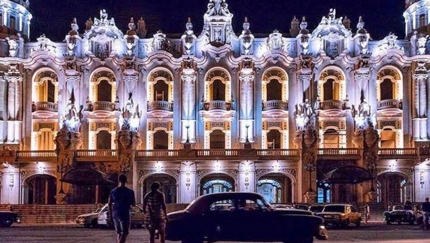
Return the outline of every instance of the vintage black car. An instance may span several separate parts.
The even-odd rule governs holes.
[[[210,242],[221,241],[278,241],[296,243],[306,243],[313,242],[314,238],[321,239],[327,239],[328,235],[323,223],[322,218],[312,215],[309,211],[294,209],[276,209],[263,198],[260,194],[243,192],[227,192],[223,193],[217,193],[201,196],[196,199],[184,210],[173,212],[168,214],[168,220],[166,228],[166,240],[189,242],[201,242],[206,241]]]
[[[18,214],[14,212],[10,211],[0,211],[0,227],[9,227],[14,223],[20,223],[20,218]]]
[[[404,209],[402,205],[395,205],[389,208],[389,210],[384,212],[383,215],[384,219],[388,225],[392,223],[396,223],[400,224],[404,222],[405,223],[414,224],[416,220],[416,215],[414,211],[408,209]]]

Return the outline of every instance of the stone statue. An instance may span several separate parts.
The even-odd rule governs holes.
[[[137,34],[139,38],[145,38],[147,33],[146,26],[146,24],[142,17],[138,20],[137,25]]]

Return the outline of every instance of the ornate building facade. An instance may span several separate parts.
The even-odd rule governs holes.
[[[209,0],[206,11],[202,10],[204,25],[199,34],[194,31],[191,18],[186,24],[181,38],[172,38],[160,31],[149,37],[143,17],[136,22],[132,17],[124,33],[104,9],[99,16],[87,20],[82,31],[74,18],[69,29],[65,31],[65,42],[53,43],[48,36],[39,36],[36,42],[27,42],[32,16],[28,10],[28,0],[3,1],[0,13],[3,26],[0,35],[0,141],[2,162],[0,169],[0,203],[21,204],[105,203],[109,192],[114,186],[119,173],[126,173],[140,203],[153,180],[161,182],[168,203],[187,203],[202,194],[224,191],[248,191],[261,193],[271,202],[403,202],[407,196],[422,202],[430,193],[430,139],[430,123],[427,117],[430,111],[429,44],[427,36],[430,16],[427,1],[405,1],[406,39],[401,41],[393,32],[381,40],[371,40],[361,17],[354,28],[349,18],[337,16],[336,9],[331,9],[314,30],[309,30],[305,18],[292,20],[289,33],[281,33],[276,30],[264,37],[255,37],[248,19],[243,20],[243,27],[237,35],[232,26],[233,16],[225,0]]]

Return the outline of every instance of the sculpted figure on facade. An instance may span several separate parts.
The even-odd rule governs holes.
[[[18,53],[18,45],[19,47],[17,40],[13,38],[7,37],[6,39],[8,44],[9,50],[9,56],[14,57],[16,57]]]
[[[282,38],[282,34],[277,30],[273,30],[275,31],[271,34],[270,34],[268,39],[267,40],[267,44],[270,50],[278,50],[283,49],[283,45],[284,45]]]
[[[163,50],[168,51],[170,48],[170,41],[167,39],[165,34],[160,30],[155,34],[154,33],[153,41],[153,45],[154,51],[161,50]]]
[[[188,22],[186,24],[186,30],[184,34],[182,35],[181,40],[183,49],[182,52],[187,55],[191,55],[194,54],[195,42],[197,38],[193,30],[193,25],[191,22],[191,18],[188,18]]]
[[[137,34],[139,38],[145,38],[147,33],[146,24],[142,16],[138,21],[137,24]]]
[[[92,28],[93,24],[93,19],[92,21],[91,17],[86,21],[85,26],[85,30],[90,30]]]
[[[290,28],[289,32],[292,37],[296,37],[299,33],[299,28],[300,22],[296,17],[295,15],[293,18],[293,19],[290,24]]]

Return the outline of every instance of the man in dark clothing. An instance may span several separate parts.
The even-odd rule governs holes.
[[[113,189],[110,193],[108,201],[109,214],[109,218],[110,222],[113,222],[117,235],[117,243],[125,243],[127,237],[129,233],[131,219],[130,218],[130,208],[136,204],[134,191],[126,187],[127,177],[122,174],[119,177],[119,186]]]
[[[413,209],[413,205],[411,201],[410,197],[407,197],[407,198],[404,204],[404,209],[407,210],[411,210]]]
[[[143,201],[143,209],[145,214],[146,222],[146,226],[149,230],[150,236],[150,243],[154,243],[155,241],[156,232],[157,230],[159,235],[160,243],[165,243],[165,229],[167,218],[166,206],[165,201],[165,197],[163,193],[159,191],[160,185],[157,181],[151,184],[151,191],[146,194]]]
[[[430,213],[430,204],[428,196],[425,200],[426,201],[422,204],[423,218],[423,222],[424,228],[425,230],[428,226]]]

